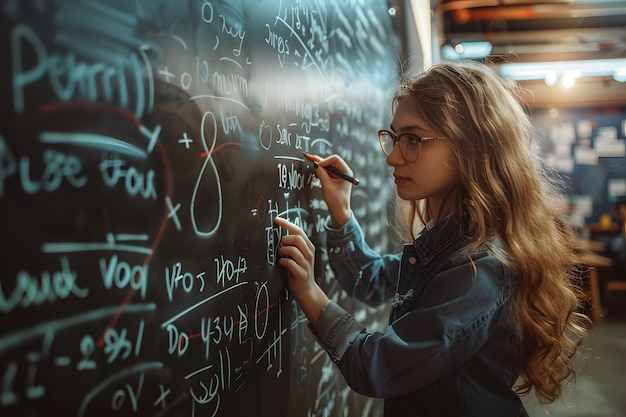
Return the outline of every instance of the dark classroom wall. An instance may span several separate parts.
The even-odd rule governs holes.
[[[300,224],[318,246],[318,278],[330,295],[373,329],[386,323],[386,310],[374,311],[353,302],[334,283],[325,257],[323,221],[328,215],[311,163],[303,160],[302,152],[343,155],[362,182],[354,188],[352,205],[375,249],[387,250],[387,172],[375,132],[389,124],[389,96],[397,81],[400,43],[385,1],[326,1],[4,0],[0,2],[0,106],[0,211],[2,265],[0,271],[0,414],[4,416],[356,416],[376,414],[381,403],[352,393],[329,359],[314,342],[303,315],[286,290],[285,277],[276,264],[276,245],[284,231],[273,225],[273,216],[284,216]]]

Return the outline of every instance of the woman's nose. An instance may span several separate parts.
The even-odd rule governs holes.
[[[397,166],[402,165],[406,163],[406,160],[403,155],[400,148],[399,144],[397,144],[392,148],[392,152],[388,155],[386,159],[386,163],[391,166]]]

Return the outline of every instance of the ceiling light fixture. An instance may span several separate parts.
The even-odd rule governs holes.
[[[572,72],[566,72],[561,78],[561,83],[562,87],[567,88],[571,88],[575,85],[577,76],[578,75]]]
[[[474,42],[452,42],[443,47],[443,58],[448,60],[465,59],[472,59],[483,58],[487,56],[491,53],[493,45],[487,41],[476,41]]]
[[[619,67],[621,68],[616,68],[613,75],[614,80],[620,82],[626,82],[626,67]]]
[[[552,70],[548,70],[545,74],[544,80],[546,85],[551,86],[557,85],[556,84],[558,80],[558,76],[556,72]]]
[[[500,65],[499,72],[503,77],[517,81],[542,80],[554,79],[554,76],[561,78],[568,73],[572,73],[576,74],[576,78],[589,77],[612,77],[621,82],[626,82],[626,59],[600,59],[596,60],[563,61],[553,62],[511,63]]]

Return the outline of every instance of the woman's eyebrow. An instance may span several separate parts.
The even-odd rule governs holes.
[[[427,130],[421,126],[417,125],[409,125],[407,126],[403,126],[401,130],[405,131],[409,130],[413,131],[418,130]],[[392,126],[394,125],[390,125],[391,130],[395,132],[396,132],[396,129]]]

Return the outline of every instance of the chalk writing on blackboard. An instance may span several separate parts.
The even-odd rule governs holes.
[[[2,266],[0,270],[0,414],[43,416],[172,416],[193,415],[358,416],[374,412],[381,404],[351,392],[312,337],[302,313],[288,294],[283,276],[276,266],[277,245],[284,232],[271,221],[279,215],[302,225],[318,246],[318,278],[336,301],[351,305],[358,319],[373,327],[384,325],[387,315],[351,302],[335,283],[327,261],[324,224],[328,214],[312,164],[303,158],[303,151],[323,155],[338,153],[348,160],[363,184],[353,193],[355,212],[376,249],[387,249],[385,197],[389,195],[383,158],[379,154],[375,132],[388,123],[389,93],[396,83],[399,45],[385,1],[187,1],[4,0],[0,2],[2,110],[0,125],[0,210]]]

